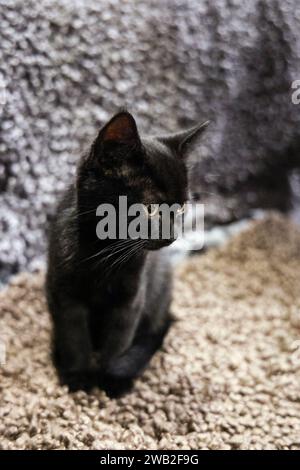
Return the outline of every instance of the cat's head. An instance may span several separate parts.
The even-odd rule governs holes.
[[[153,238],[149,238],[145,246],[149,249],[156,249],[169,244],[173,241],[172,230],[169,237],[161,237],[162,215],[157,209],[157,205],[166,204],[173,207],[177,206],[178,215],[182,213],[188,197],[187,159],[192,146],[207,126],[208,122],[203,123],[186,130],[172,134],[149,137],[140,137],[134,117],[128,111],[122,111],[113,117],[100,131],[89,152],[79,164],[77,184],[79,212],[87,212],[102,204],[112,204],[119,216],[119,196],[126,196],[128,208],[135,204],[143,205],[144,215],[155,234]],[[171,225],[175,220],[171,218]],[[129,223],[132,217],[128,218]]]

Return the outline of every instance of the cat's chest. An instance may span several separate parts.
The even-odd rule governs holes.
[[[104,279],[100,282],[92,284],[89,296],[89,302],[92,308],[103,311],[109,311],[113,309],[124,308],[133,306],[137,303],[143,303],[146,292],[146,286],[142,279],[138,277],[134,278],[128,277],[123,278],[118,278],[110,280]]]
[[[115,303],[116,299],[124,296],[123,293],[124,288],[122,284],[117,285],[111,282],[100,282],[102,283],[97,283],[91,286],[92,287],[90,293],[89,300],[91,304],[100,306],[101,305],[107,305],[111,304],[112,305]]]

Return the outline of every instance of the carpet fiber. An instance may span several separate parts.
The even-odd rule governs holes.
[[[0,366],[0,449],[63,449],[67,448],[110,449],[184,449],[188,448],[231,449],[300,449],[300,233],[283,218],[273,216],[263,221],[255,223],[248,231],[241,234],[224,247],[190,259],[176,271],[173,310],[177,319],[166,340],[163,351],[157,354],[131,394],[116,401],[109,400],[103,392],[95,390],[90,396],[80,392],[68,395],[66,387],[59,386],[49,356],[50,324],[43,295],[43,274],[21,274],[0,294],[1,336],[7,347],[6,365]]]

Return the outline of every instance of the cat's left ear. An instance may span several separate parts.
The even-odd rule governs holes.
[[[130,146],[135,144],[140,143],[140,140],[137,128],[136,123],[133,117],[130,113],[126,111],[122,111],[114,116],[105,126],[101,129],[97,138],[97,143],[108,144],[106,143],[121,144],[125,144]]]
[[[172,134],[167,135],[159,137],[159,141],[166,145],[174,152],[179,156],[184,159],[188,156],[189,151],[196,142],[203,132],[207,127],[211,121],[205,121],[188,129]]]

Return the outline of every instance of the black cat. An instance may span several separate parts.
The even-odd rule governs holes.
[[[79,162],[76,179],[65,193],[58,207],[50,232],[47,279],[46,284],[47,298],[54,325],[54,360],[62,382],[69,385],[70,390],[86,389],[98,384],[110,396],[118,396],[130,389],[134,379],[145,367],[156,350],[160,347],[171,322],[169,310],[171,297],[171,271],[166,250],[158,251],[162,247],[172,242],[174,238],[151,240],[132,239],[118,240],[100,240],[96,233],[97,221],[96,208],[102,203],[111,203],[118,210],[119,196],[127,196],[128,204],[141,203],[148,207],[151,203],[184,204],[188,197],[187,193],[188,187],[186,161],[189,146],[202,132],[206,123],[176,134],[150,138],[140,138],[134,118],[128,112],[124,111],[113,117],[99,133],[90,150]],[[149,221],[153,214],[149,208]]]

